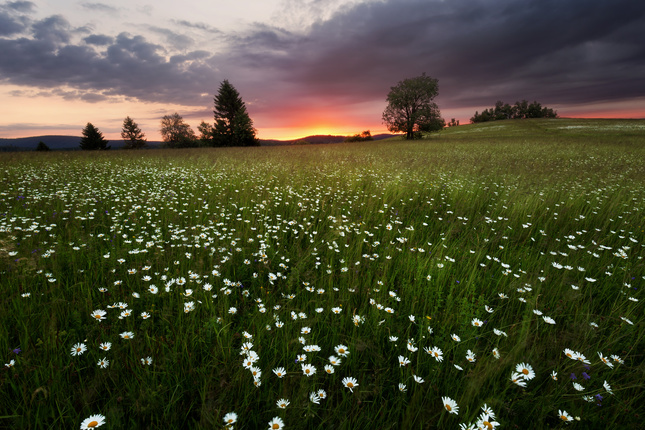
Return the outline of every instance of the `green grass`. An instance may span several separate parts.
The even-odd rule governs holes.
[[[223,428],[225,413],[238,413],[236,428],[266,428],[272,417],[282,417],[286,428],[315,429],[459,428],[459,424],[475,423],[487,404],[503,428],[564,428],[559,411],[566,411],[585,428],[640,428],[643,417],[645,369],[642,293],[645,277],[645,120],[557,120],[506,121],[456,127],[414,142],[398,140],[332,145],[91,153],[5,154],[0,161],[0,349],[6,364],[0,371],[0,428],[76,428],[92,413],[106,416],[105,428]],[[262,384],[256,387],[240,353],[245,332],[251,334]],[[520,362],[530,364],[537,375],[522,388],[510,381],[511,373]],[[341,343],[351,352],[329,376],[322,368]],[[298,354],[318,370],[312,377],[303,376]],[[455,399],[459,414],[447,413],[441,396]],[[589,365],[566,357],[565,347],[585,355]],[[358,385],[352,392],[341,383],[344,377],[355,377]],[[596,353],[625,361],[610,368]],[[111,305],[126,302],[133,315],[119,319],[122,309]],[[309,395],[322,388],[327,396],[315,405]],[[434,346],[442,349],[442,362],[424,351]],[[88,348],[79,356],[69,354],[77,342]],[[96,309],[108,312],[100,323],[90,316]],[[321,351],[304,352],[300,337]],[[279,379],[271,370],[283,366],[287,375]],[[285,410],[275,407],[281,397],[291,402]],[[468,349],[477,355],[474,364],[465,359]],[[112,342],[109,352],[98,349],[102,342]],[[125,330],[135,333],[132,340],[119,337]],[[556,320],[549,325],[534,310]],[[96,365],[104,357],[110,361],[106,369]],[[484,322],[480,328],[472,325],[474,317]],[[411,361],[400,367],[399,355]]]

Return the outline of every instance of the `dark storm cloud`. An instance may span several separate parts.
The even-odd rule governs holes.
[[[91,35],[84,38],[83,41],[87,43],[87,44],[99,46],[106,46],[112,44],[114,40],[114,38],[109,36],[103,35]]]
[[[142,100],[208,106],[222,79],[229,79],[256,111],[268,111],[281,104],[327,99],[327,104],[384,101],[389,88],[404,78],[426,74],[439,79],[441,108],[450,108],[491,105],[498,99],[511,103],[521,99],[536,100],[548,105],[616,100],[645,96],[645,2],[629,0],[516,0],[390,0],[345,7],[327,20],[321,20],[299,33],[259,23],[244,31],[225,35],[206,24],[174,20],[174,29],[148,27],[165,39],[165,47],[140,36],[123,33],[115,37],[91,33],[78,43],[75,36],[89,30],[71,27],[64,17],[53,16],[32,24],[29,35],[24,25],[5,9],[0,9],[0,29],[0,76],[12,84],[35,86],[50,91],[60,86],[74,89],[64,97],[99,99],[116,96]],[[181,28],[215,33],[229,47],[221,53],[195,49],[193,38],[179,32]]]
[[[574,0],[506,1],[499,0],[393,1],[362,4],[338,14],[331,19],[314,25],[306,36],[292,43],[293,49],[288,57],[263,55],[260,46],[275,47],[279,32],[263,30],[255,34],[255,52],[246,59],[262,67],[272,67],[313,94],[335,95],[340,98],[356,97],[365,100],[384,94],[401,79],[426,73],[439,79],[441,98],[452,107],[491,104],[500,99],[512,102],[523,98],[560,103],[575,103],[645,96],[645,3],[627,0],[607,1]]]

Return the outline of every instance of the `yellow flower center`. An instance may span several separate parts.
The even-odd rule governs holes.
[[[522,369],[522,373],[525,375],[528,375],[529,373],[528,369]]]
[[[568,419],[565,415],[561,415],[561,419],[564,421],[568,421]]]
[[[279,424],[275,423],[272,425],[272,429],[277,429],[281,428],[279,426]]]
[[[348,388],[353,388],[354,386],[352,382],[348,382],[347,385]]]
[[[306,368],[305,373],[310,373],[310,371],[311,370],[307,369]]]
[[[452,410],[450,405],[446,404],[445,407],[448,412],[450,412]]]
[[[342,354],[346,351],[344,349],[340,349],[339,352],[341,354]]]
[[[488,421],[484,421],[483,424],[485,427],[489,429],[493,429],[493,425],[489,422]]]
[[[87,426],[92,428],[98,426],[98,422],[97,421],[93,421],[91,422],[87,425]]]

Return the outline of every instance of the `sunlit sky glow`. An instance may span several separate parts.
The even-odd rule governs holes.
[[[556,109],[561,116],[645,118],[645,2],[626,0],[478,0],[241,0],[237,1],[113,0],[102,2],[70,0],[0,1],[0,138],[55,134],[77,134],[90,121],[110,139],[118,139],[123,119],[131,115],[151,140],[159,140],[160,117],[177,111],[195,129],[202,120],[212,122],[213,97],[223,79],[228,79],[241,94],[261,139],[291,139],[313,134],[354,134],[369,129],[374,134],[387,131],[380,120],[388,90],[400,80],[425,73],[439,79],[438,104],[445,119],[456,118],[466,124],[473,113],[502,100],[511,104],[524,98]]]

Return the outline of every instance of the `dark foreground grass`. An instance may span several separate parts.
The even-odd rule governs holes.
[[[0,372],[0,428],[77,428],[94,413],[105,416],[104,428],[223,428],[227,412],[237,413],[235,428],[267,428],[273,417],[281,417],[287,428],[487,428],[555,428],[570,425],[585,428],[642,428],[645,347],[641,288],[644,280],[645,128],[644,121],[540,120],[503,122],[458,127],[413,143],[396,140],[363,144],[207,150],[3,155],[0,165],[0,348],[6,364]],[[442,397],[456,401],[449,413]],[[284,398],[290,403],[284,410],[275,404]],[[95,319],[96,310],[105,311],[105,320]]]

